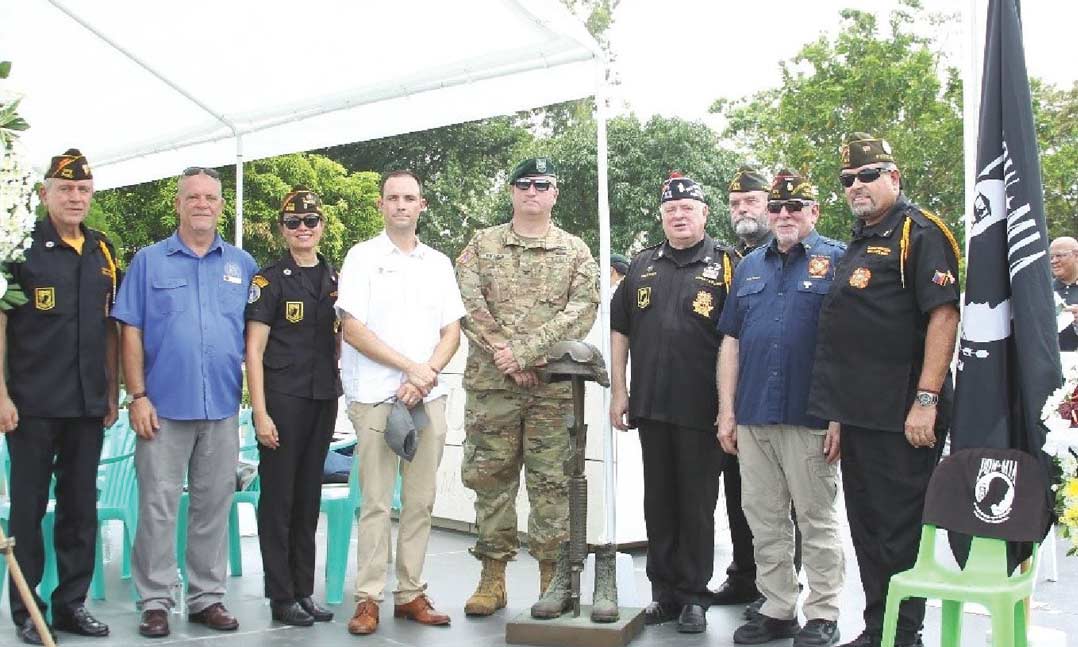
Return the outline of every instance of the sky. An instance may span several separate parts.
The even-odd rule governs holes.
[[[615,72],[621,81],[613,96],[615,109],[620,112],[627,107],[643,118],[656,114],[701,120],[718,127],[717,117],[708,115],[708,108],[717,97],[737,98],[780,84],[780,61],[792,58],[804,44],[824,33],[835,34],[841,21],[839,10],[846,7],[874,11],[884,28],[895,0],[772,0],[764,2],[736,2],[732,0],[621,0],[610,33]],[[1071,0],[1023,0],[1022,9],[1028,74],[1068,88],[1078,77],[1078,68],[1073,62],[1074,25],[1078,25],[1078,2]],[[941,47],[950,64],[960,67],[969,60],[971,51],[962,25],[956,22],[946,29],[924,29]],[[981,16],[977,34],[982,43],[987,0],[922,0],[926,11],[960,15],[976,2]]]

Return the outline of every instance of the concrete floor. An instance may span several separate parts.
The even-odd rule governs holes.
[[[244,577],[230,577],[226,605],[241,620],[238,632],[220,633],[187,622],[182,615],[172,615],[172,635],[165,639],[147,640],[137,634],[138,615],[131,601],[129,581],[120,580],[118,559],[108,564],[108,600],[88,603],[94,615],[111,626],[111,637],[102,640],[60,633],[59,642],[65,645],[213,645],[223,647],[264,647],[307,644],[331,647],[336,645],[469,647],[505,645],[505,622],[526,611],[538,595],[537,564],[525,553],[508,568],[509,608],[489,618],[473,619],[464,616],[463,607],[478,578],[479,565],[466,549],[474,542],[469,535],[438,529],[433,533],[426,569],[430,594],[439,609],[453,616],[451,628],[426,627],[392,617],[391,598],[382,607],[380,629],[368,637],[350,636],[345,627],[354,607],[347,593],[353,581],[354,557],[349,566],[345,603],[336,607],[337,618],[332,623],[320,623],[311,628],[276,627],[270,620],[268,605],[262,597],[262,572],[257,537],[244,537]],[[1034,625],[1078,634],[1078,600],[1073,583],[1078,582],[1078,559],[1065,557],[1065,540],[1057,542],[1056,551],[1059,561],[1059,582],[1044,581],[1050,564],[1043,562],[1032,617]],[[647,628],[633,644],[644,646],[675,645],[687,647],[732,645],[732,631],[741,624],[741,607],[712,607],[708,613],[709,627],[705,634],[685,635],[676,633],[676,623]],[[862,628],[860,612],[863,600],[848,534],[844,530],[847,559],[847,579],[842,599],[840,626],[844,641],[855,637]],[[649,592],[643,551],[631,553],[637,600],[621,600],[623,606],[646,604]],[[967,612],[962,645],[984,645],[987,617]],[[0,614],[0,647],[20,645],[9,622],[6,590]],[[930,605],[926,623],[925,644],[938,644],[939,607]],[[729,546],[720,541],[715,556],[717,585],[730,556]],[[322,573],[323,536],[320,528],[318,573]],[[322,580],[316,585],[316,597],[322,599]]]

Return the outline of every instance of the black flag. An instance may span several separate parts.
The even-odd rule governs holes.
[[[970,223],[966,289],[959,348],[951,448],[1012,448],[1029,452],[1046,461],[1041,451],[1047,431],[1039,417],[1045,398],[1061,384],[1061,369],[1051,280],[1039,158],[1022,37],[1018,0],[989,0],[977,151],[975,199]]]

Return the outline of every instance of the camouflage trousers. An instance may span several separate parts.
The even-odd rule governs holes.
[[[568,480],[564,473],[564,463],[569,456],[568,431],[565,425],[565,416],[572,413],[572,400],[547,398],[498,390],[467,391],[465,415],[466,436],[463,448],[462,477],[464,485],[476,492],[475,504],[478,539],[472,555],[506,561],[515,557],[518,547],[516,501],[520,483],[520,471],[523,466],[530,507],[528,523],[529,551],[537,560],[557,560],[559,545],[568,538]]]

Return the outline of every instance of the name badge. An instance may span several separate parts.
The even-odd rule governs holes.
[[[242,282],[240,276],[232,276],[228,274],[224,274],[224,281],[234,284],[239,284]]]

